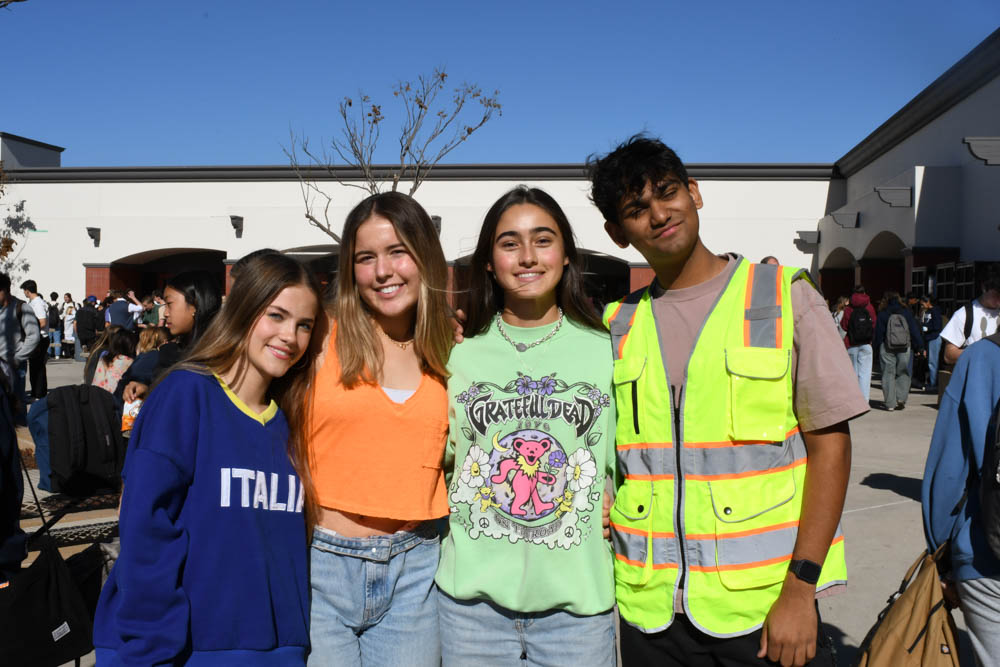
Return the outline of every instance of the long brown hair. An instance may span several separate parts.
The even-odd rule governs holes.
[[[567,217],[557,202],[543,190],[520,185],[502,195],[492,206],[486,214],[472,259],[469,273],[470,289],[468,316],[465,327],[467,337],[472,337],[486,332],[497,313],[502,312],[504,305],[504,294],[493,273],[486,269],[493,260],[493,252],[496,230],[504,213],[514,205],[529,204],[539,208],[554,219],[562,237],[564,252],[569,261],[556,288],[557,304],[562,307],[567,317],[582,326],[601,331],[605,331],[600,319],[585,292],[581,258],[576,247],[573,231]]]
[[[362,224],[377,215],[391,222],[400,241],[408,250],[419,270],[421,280],[417,306],[414,339],[415,350],[425,369],[443,378],[448,376],[446,366],[453,339],[451,312],[446,299],[448,269],[436,230],[424,208],[412,198],[401,193],[389,192],[370,196],[358,204],[347,216],[343,230],[334,313],[337,327],[336,352],[341,372],[341,383],[348,388],[359,382],[374,383],[381,373],[383,361],[382,349],[368,308],[361,297],[355,280],[354,265],[356,234]]]
[[[286,255],[270,254],[252,259],[240,274],[224,304],[183,362],[173,367],[203,374],[214,373],[221,376],[235,366],[237,378],[241,376],[249,363],[247,352],[250,334],[270,303],[287,287],[304,286],[311,290],[320,305],[322,291],[316,278],[302,263]],[[276,402],[285,415],[289,426],[288,454],[305,490],[306,500],[304,506],[307,528],[313,526],[317,515],[316,497],[310,474],[306,435],[311,401],[311,390],[315,373],[314,362],[325,336],[326,318],[322,308],[318,306],[311,341],[301,359],[285,374],[272,380],[268,389],[268,396]]]

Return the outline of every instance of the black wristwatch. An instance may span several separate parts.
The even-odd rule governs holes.
[[[799,560],[791,560],[789,567],[789,571],[793,573],[798,578],[806,583],[813,585],[817,584],[821,571],[821,565],[809,560],[803,559]]]

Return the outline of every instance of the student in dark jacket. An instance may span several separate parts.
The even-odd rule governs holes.
[[[904,409],[912,379],[909,365],[913,354],[922,351],[924,347],[923,339],[918,324],[909,309],[901,303],[898,292],[890,291],[885,294],[887,301],[886,308],[877,315],[875,335],[875,343],[879,353],[882,371],[882,381],[885,409],[891,411],[897,409]],[[900,315],[905,322],[910,340],[905,348],[894,346],[889,333],[890,320],[895,315]]]
[[[201,270],[179,274],[167,281],[164,291],[166,324],[174,340],[159,346],[154,366],[147,372],[134,371],[123,392],[123,399],[128,402],[145,397],[151,385],[176,363],[181,360],[184,351],[191,348],[205,331],[221,307],[222,301],[219,283],[208,273]]]
[[[942,340],[940,336],[943,326],[943,321],[940,309],[929,295],[922,297],[921,325],[924,342],[926,346],[926,353],[928,364],[928,382],[927,391],[937,391],[937,374]]]
[[[75,323],[77,336],[85,349],[89,352],[93,344],[96,340],[99,332],[103,327],[103,315],[97,310],[96,306],[97,298],[92,295],[87,297],[76,315]]]

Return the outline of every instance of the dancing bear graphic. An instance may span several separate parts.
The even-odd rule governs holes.
[[[515,471],[512,480],[508,482],[514,496],[510,508],[510,514],[514,516],[524,516],[528,513],[523,508],[530,500],[536,515],[540,515],[554,507],[553,503],[542,501],[538,493],[537,486],[540,483],[551,485],[556,482],[555,476],[538,470],[541,457],[551,448],[552,442],[549,438],[533,440],[517,437],[512,441],[512,446],[519,456],[515,458],[507,458],[501,462],[497,473],[490,478],[493,483],[501,483],[507,481],[511,471]]]

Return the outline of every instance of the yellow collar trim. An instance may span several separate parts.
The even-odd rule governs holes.
[[[259,413],[254,412],[243,400],[238,397],[221,377],[217,374],[213,373],[228,398],[238,409],[249,417],[262,425],[266,425],[277,413],[278,407],[276,403],[272,400],[268,406],[263,412]]]

